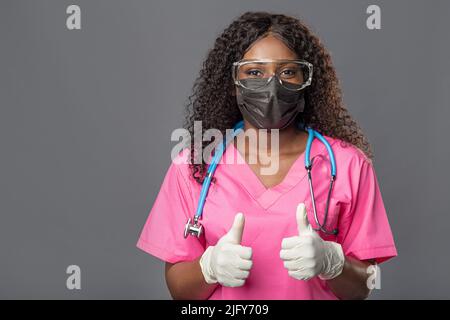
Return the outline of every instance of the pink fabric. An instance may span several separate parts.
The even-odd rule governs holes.
[[[184,226],[188,218],[194,215],[201,187],[192,177],[187,163],[170,165],[158,195],[140,236],[137,247],[162,260],[173,263],[192,260],[201,256],[207,246],[213,245],[228,231],[237,212],[245,214],[245,225],[241,244],[253,248],[253,266],[244,286],[235,288],[218,286],[209,299],[337,299],[325,282],[316,277],[308,281],[301,281],[290,277],[279,256],[282,239],[296,235],[297,229],[295,214],[298,203],[305,202],[310,223],[316,227],[309,194],[308,181],[304,164],[304,153],[294,162],[283,182],[267,190],[231,143],[223,154],[236,156],[241,161],[219,165],[215,173],[216,183],[211,185],[201,221],[205,229],[205,237],[200,239],[190,236],[186,240],[183,236]],[[345,254],[361,260],[374,259],[381,263],[397,255],[396,249],[374,169],[369,159],[357,148],[340,140],[325,136],[332,146],[336,158],[337,176],[333,190],[328,219],[327,229],[339,228],[339,236],[331,236],[318,233],[326,240],[341,243]],[[319,218],[322,222],[329,182],[330,166],[325,146],[315,138],[311,150],[313,183]],[[185,149],[176,161],[187,159],[188,153]]]

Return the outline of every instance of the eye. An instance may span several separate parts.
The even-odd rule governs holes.
[[[260,70],[254,69],[249,69],[251,70],[247,70],[245,73],[247,76],[258,77],[262,76],[263,74]]]
[[[298,75],[297,74],[297,70],[293,69],[284,69],[286,70],[282,70],[281,75],[290,77]]]

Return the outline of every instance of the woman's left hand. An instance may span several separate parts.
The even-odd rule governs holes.
[[[288,270],[288,274],[292,277],[299,280],[308,280],[316,276],[324,280],[332,279],[340,275],[343,269],[345,258],[341,245],[335,242],[329,241],[324,241],[311,226],[308,221],[304,203],[300,203],[297,208],[296,217],[299,235],[294,237],[284,238],[282,242],[282,248],[280,252],[280,257],[284,262],[284,267]]]

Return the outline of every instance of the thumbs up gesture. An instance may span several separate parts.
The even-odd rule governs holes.
[[[288,270],[288,274],[292,277],[298,280],[308,280],[316,276],[324,280],[332,279],[338,276],[342,271],[345,260],[341,245],[335,242],[329,241],[324,241],[310,225],[307,217],[305,205],[301,202],[297,208],[296,216],[298,231],[298,236],[289,237],[282,240],[280,256],[284,263],[284,267]]]
[[[224,286],[233,287],[243,286],[252,266],[252,247],[245,247],[240,245],[244,228],[245,219],[243,213],[237,213],[234,219],[233,225],[225,235],[221,237],[215,246],[209,246],[205,251],[200,259],[200,264],[202,272],[207,283],[219,283]]]

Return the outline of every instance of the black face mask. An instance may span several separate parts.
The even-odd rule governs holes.
[[[282,129],[288,126],[294,120],[298,113],[303,112],[305,103],[303,90],[295,91],[289,90],[282,86],[274,76],[266,86],[266,79],[244,79],[239,81],[247,88],[238,85],[237,104],[244,118],[257,128],[274,129]],[[282,83],[287,87],[298,88],[298,85],[285,82]]]

